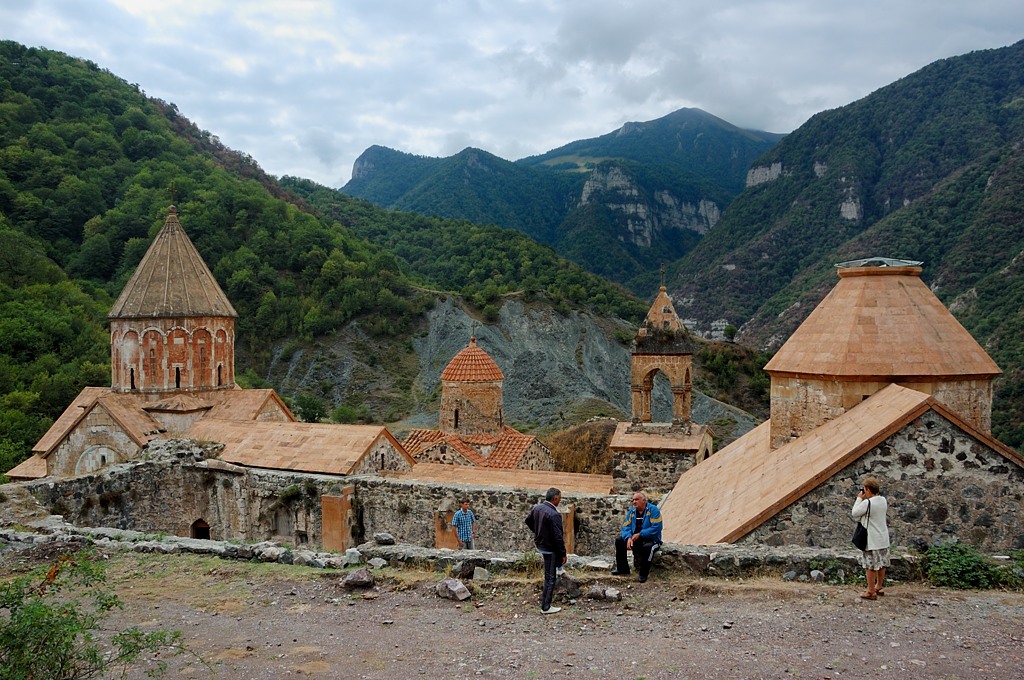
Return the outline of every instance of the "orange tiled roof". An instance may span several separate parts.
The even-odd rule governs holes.
[[[408,452],[415,457],[420,452],[438,442],[443,441],[446,435],[438,430],[424,429],[412,429],[406,436],[403,441],[403,445]]]
[[[457,484],[477,486],[493,486],[542,492],[551,487],[558,487],[563,493],[612,494],[612,477],[608,475],[598,475],[549,471],[516,470],[472,467],[429,463],[418,463],[409,471],[385,473],[390,477],[448,484]]]
[[[164,224],[110,311],[109,318],[187,317],[197,316],[237,317],[237,313],[220,287],[202,258],[180,225],[175,207],[171,206]]]
[[[254,420],[268,403],[273,400],[292,422],[296,419],[274,390],[269,388],[253,389],[239,389],[221,390],[202,393],[214,405],[207,417],[225,420]]]
[[[984,350],[920,279],[921,268],[915,266],[891,267],[852,267],[839,270],[840,281],[767,364],[765,370],[772,374],[899,379],[910,377],[992,377],[1002,372]]]
[[[492,468],[515,469],[524,455],[537,438],[533,436],[520,433],[512,428],[506,426],[501,438],[486,460],[486,466]]]
[[[978,431],[944,408],[930,396],[892,383],[840,416],[774,451],[770,446],[770,420],[764,423],[683,474],[661,508],[665,519],[663,532],[666,541],[695,545],[735,542],[846,467],[927,410],[933,409],[1019,465],[1024,465],[1024,459],[1009,447]]]
[[[502,381],[504,376],[501,370],[487,352],[477,346],[475,337],[471,337],[469,345],[454,356],[440,376],[443,381],[464,382],[483,382]]]
[[[407,458],[410,466],[416,463],[382,425],[347,425],[314,423],[246,422],[219,420],[208,417],[195,423],[185,436],[224,444],[225,448],[219,458],[223,461],[251,467],[340,475],[351,474],[361,459],[381,437],[389,439],[397,450]]]

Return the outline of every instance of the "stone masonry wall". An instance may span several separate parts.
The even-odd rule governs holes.
[[[660,450],[618,450],[613,452],[613,487],[616,493],[631,494],[635,491],[643,491],[650,494],[665,494],[673,489],[681,474],[695,466],[695,455],[691,453],[668,452]]]
[[[478,520],[477,548],[487,550],[528,550],[533,547],[532,536],[523,522],[533,505],[543,499],[543,493],[492,487],[473,488],[462,485],[456,487],[426,482],[365,477],[356,480],[356,510],[364,536],[355,538],[357,542],[370,538],[375,533],[385,531],[392,534],[398,542],[433,547],[435,539],[434,512],[458,509],[458,500],[464,496],[469,498]],[[613,543],[629,505],[628,497],[565,493],[560,505],[575,504],[575,546],[577,555],[606,554],[612,550]]]
[[[429,547],[435,546],[435,510],[457,509],[457,499],[468,495],[479,520],[479,547],[490,550],[530,550],[533,540],[523,521],[530,508],[543,497],[540,493],[497,488],[477,488],[366,476],[345,478],[248,469],[212,461],[196,462],[134,462],[106,468],[101,474],[27,483],[27,489],[54,513],[79,526],[105,527],[189,537],[192,524],[200,518],[209,524],[211,539],[227,541],[256,541],[273,540],[296,545],[322,546],[321,495],[339,493],[341,484],[355,484],[353,540],[359,544],[382,530],[393,534],[399,542]],[[575,547],[578,554],[608,553],[629,504],[627,497],[566,493],[562,504],[575,504]]]
[[[919,548],[956,539],[985,551],[1005,551],[1024,548],[1024,468],[978,442],[934,411],[927,412],[866,454],[744,537],[742,543],[764,543],[774,547],[782,544],[839,548],[849,545],[854,525],[849,513],[864,477],[876,476],[889,505],[887,519],[892,545]]]

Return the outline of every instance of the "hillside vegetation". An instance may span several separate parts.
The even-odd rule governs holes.
[[[1006,372],[996,383],[993,434],[1016,448],[1024,445],[1024,323],[1020,313],[1024,275],[1021,259],[1024,248],[1024,157],[1024,42],[1011,46],[938,61],[848,106],[818,114],[755,162],[760,167],[780,166],[778,178],[746,189],[731,205],[717,226],[688,254],[672,266],[669,287],[681,315],[699,320],[706,331],[715,320],[740,326],[739,340],[768,348],[778,348],[837,281],[833,263],[876,255],[924,261],[923,278]]]
[[[109,337],[105,327],[107,312],[165,219],[168,205],[176,203],[183,225],[238,312],[238,375],[247,383],[259,382],[277,346],[324,337],[344,328],[366,337],[401,342],[437,297],[426,288],[462,293],[486,310],[503,293],[521,289],[563,305],[591,306],[603,313],[639,320],[645,306],[622,290],[570,264],[516,232],[390,212],[347,198],[333,216],[317,211],[262,172],[252,158],[225,148],[216,138],[185,119],[172,104],[147,98],[140,90],[90,62],[55,52],[0,41],[0,303],[0,466],[5,469],[21,458],[84,385],[109,385]],[[366,235],[394,230],[415,236],[415,246],[398,254],[368,241]],[[444,258],[437,257],[441,246],[453,248]],[[302,190],[314,193],[317,188],[305,183]]]

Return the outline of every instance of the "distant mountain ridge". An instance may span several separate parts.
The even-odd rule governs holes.
[[[836,282],[834,263],[878,255],[923,261],[925,280],[1006,372],[996,383],[996,412],[993,416],[993,434],[1014,446],[1024,445],[1024,317],[1020,314],[1024,288],[1024,40],[1006,48],[974,52],[936,62],[845,107],[819,113],[756,161],[750,173],[748,187],[734,200],[714,229],[689,253],[671,266],[668,286],[681,316],[706,335],[731,324],[741,328],[737,339],[766,349],[778,348]]]
[[[617,130],[596,138],[576,141],[549,152],[512,163],[482,150],[469,148],[448,158],[425,158],[373,145],[355,161],[352,179],[340,191],[389,208],[516,229],[596,273],[626,285],[637,292],[646,293],[655,281],[653,273],[661,262],[683,256],[717,220],[732,198],[743,188],[749,163],[774,145],[783,135],[743,130],[699,109],[682,109],[654,121],[627,123]]]

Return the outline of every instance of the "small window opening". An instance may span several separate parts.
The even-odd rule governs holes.
[[[454,415],[454,428],[458,429],[459,425],[459,410],[455,408]]]
[[[135,373],[134,368],[130,368],[130,387],[131,391],[136,389],[135,380]]]
[[[181,372],[180,367],[175,367],[175,385],[176,389],[180,389],[181,385]]]

